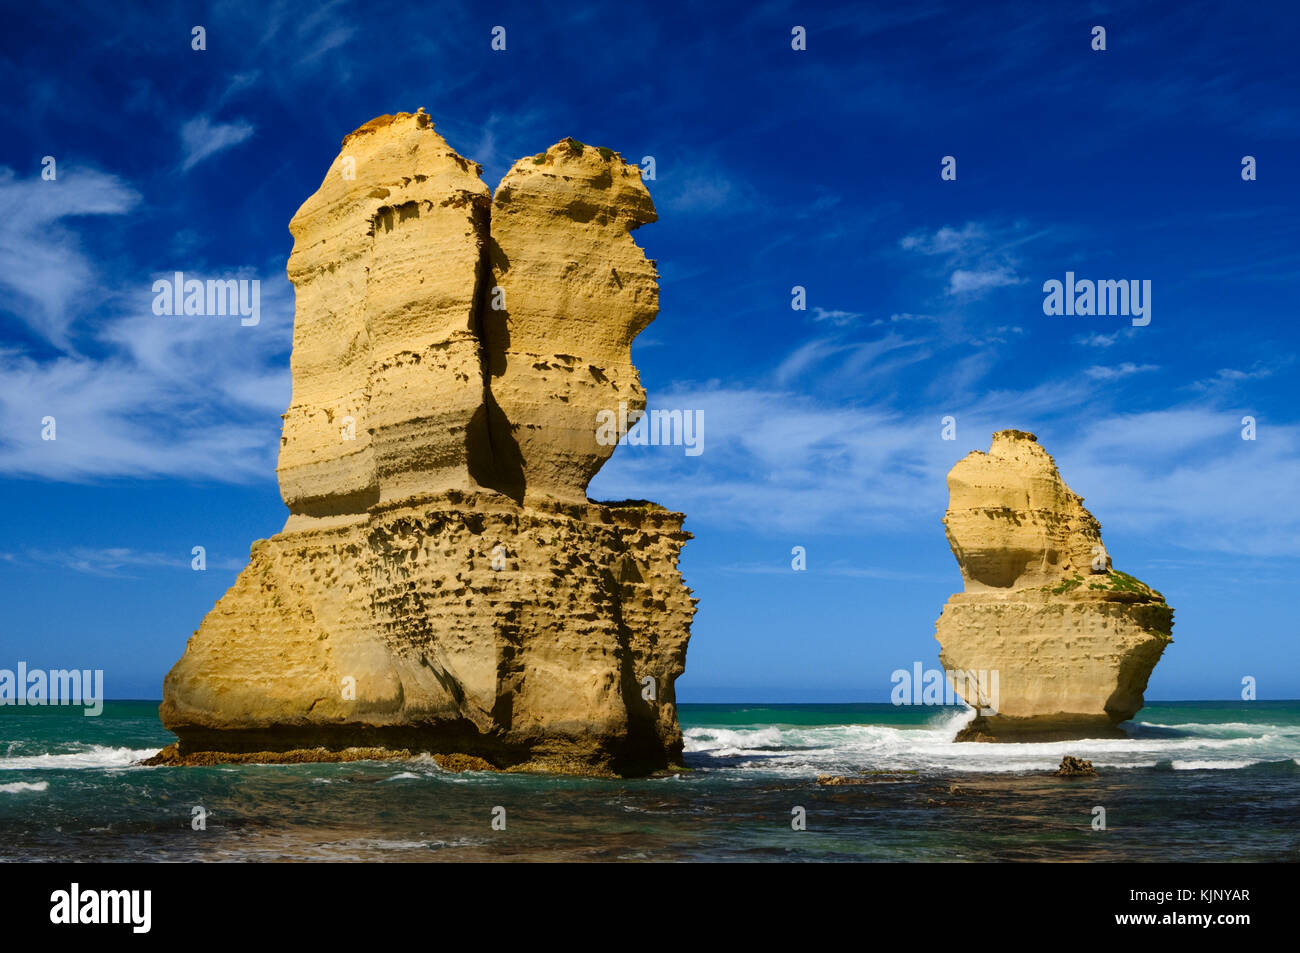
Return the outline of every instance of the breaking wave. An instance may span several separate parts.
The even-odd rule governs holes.
[[[751,728],[696,726],[684,731],[688,762],[696,767],[805,775],[812,772],[847,773],[868,770],[893,770],[932,773],[967,772],[974,773],[1040,771],[1056,767],[1065,755],[1085,758],[1104,768],[1171,768],[1175,770],[1236,770],[1274,762],[1294,763],[1300,748],[1300,726],[1244,723],[1162,725],[1145,723],[1128,727],[1129,737],[1056,742],[991,744],[954,742],[957,732],[975,716],[972,711],[945,713],[920,726],[853,724],[825,726],[756,725]]]
[[[18,793],[30,791],[35,792],[42,792],[48,789],[49,785],[47,781],[42,781],[38,782],[15,782],[4,784],[0,784],[0,793]]]
[[[156,747],[136,749],[95,745],[84,745],[81,750],[71,752],[34,754],[0,757],[0,770],[49,770],[72,769],[97,769],[127,767],[135,762],[158,753]]]

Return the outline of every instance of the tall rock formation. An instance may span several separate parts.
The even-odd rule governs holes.
[[[694,603],[677,570],[684,516],[647,503],[594,503],[585,496],[588,482],[613,450],[596,444],[596,411],[645,400],[630,360],[630,342],[658,310],[655,271],[628,233],[656,216],[637,169],[610,153],[565,141],[516,165],[491,199],[478,166],[453,152],[422,112],[377,118],[348,136],[322,185],[291,220],[294,247],[287,270],[296,290],[292,401],[284,419],[278,476],[290,514],[282,533],[253,544],[250,563],[204,621],[165,680],[161,719],[180,739],[154,763],[341,758],[396,751],[427,752],[449,764],[588,773],[641,774],[679,763],[682,746],[673,682],[682,674]]]
[[[1032,434],[1010,430],[994,434],[989,453],[974,451],[957,463],[948,475],[950,502],[944,521],[950,545],[961,569],[965,591],[951,596],[936,625],[942,663],[962,697],[980,712],[958,739],[1024,741],[1122,735],[1117,725],[1139,711],[1150,674],[1171,639],[1173,611],[1158,592],[1114,568],[1101,540],[1100,525],[1060,477],[1054,461]]]

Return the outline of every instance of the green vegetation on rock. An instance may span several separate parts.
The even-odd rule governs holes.
[[[1098,577],[1098,581],[1089,584],[1089,589],[1095,590],[1132,593],[1164,599],[1162,595],[1131,575],[1112,569],[1108,574]]]
[[[1082,577],[1076,573],[1074,577],[1065,579],[1055,587],[1049,586],[1042,587],[1043,590],[1059,595],[1072,590],[1081,585],[1083,581]]]
[[[668,512],[667,508],[659,504],[646,500],[628,499],[619,501],[593,501],[600,505],[612,508],[629,509],[641,509],[649,511]]]

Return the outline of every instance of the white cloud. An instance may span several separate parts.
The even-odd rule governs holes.
[[[224,104],[228,101],[255,87],[260,80],[262,74],[260,69],[253,68],[233,74],[230,78],[219,100],[218,105]]]
[[[898,243],[903,250],[943,260],[943,270],[948,273],[946,293],[975,299],[994,288],[1021,284],[1025,280],[1017,274],[1018,259],[1011,250],[1041,236],[1043,232],[1025,235],[1019,226],[1002,228],[969,221],[960,230],[947,225],[931,233],[920,231],[907,234]]]
[[[656,169],[657,180],[647,183],[658,207],[680,213],[702,214],[723,211],[732,213],[753,208],[757,205],[752,187],[730,175],[728,166],[707,160],[684,164],[671,162],[661,157]],[[775,210],[766,202],[758,211],[763,214],[771,214]],[[624,155],[625,160],[636,164],[638,157]]]
[[[951,256],[968,254],[973,250],[984,246],[989,241],[989,234],[984,225],[968,221],[960,230],[945,226],[928,235],[923,232],[915,232],[906,236],[900,240],[900,247],[929,256],[938,255]]]
[[[802,344],[779,364],[774,373],[774,377],[779,384],[785,384],[796,378],[809,369],[831,356],[844,350],[846,346],[832,338],[818,338]]]
[[[773,374],[774,382],[783,387],[815,368],[837,358],[842,360],[833,372],[838,378],[854,379],[875,365],[883,355],[909,348],[916,348],[925,343],[922,339],[910,339],[892,331],[881,338],[863,342],[846,341],[838,337],[816,338],[801,345],[779,363]],[[908,363],[918,358],[909,358],[903,363]],[[833,373],[823,369],[821,374]]]
[[[281,413],[289,403],[290,387],[287,357],[292,329],[292,291],[280,265],[271,278],[261,278],[261,323],[245,328],[238,318],[155,316],[151,309],[151,280],[146,277],[118,294],[114,309],[104,309],[99,342],[105,353],[97,358],[69,355],[42,361],[14,349],[0,351],[0,425],[8,438],[0,444],[0,473],[68,481],[84,481],[107,477],[172,477],[240,482],[273,479]],[[42,419],[55,418],[56,440],[41,440]]]
[[[735,188],[729,180],[717,174],[696,174],[688,177],[679,184],[669,184],[665,190],[667,192],[666,205],[671,210],[681,212],[707,212],[716,210],[732,203],[736,192]]]
[[[1275,373],[1276,367],[1261,364],[1257,364],[1248,371],[1230,368],[1221,368],[1212,377],[1195,382],[1192,386],[1197,390],[1227,390],[1243,382],[1271,377]],[[1279,366],[1291,363],[1294,358],[1284,357],[1278,361]]]
[[[837,325],[847,325],[862,317],[862,313],[843,310],[814,307],[814,320],[819,322],[828,321]]]
[[[78,236],[67,225],[66,220],[89,215],[121,215],[138,203],[139,195],[118,177],[94,170],[59,166],[57,180],[47,182],[38,176],[18,180],[12,169],[0,167],[0,287],[17,296],[4,304],[4,309],[12,312],[37,334],[60,349],[69,349],[69,329],[76,317],[98,302],[90,293],[97,273],[84,253]]]
[[[208,116],[200,116],[185,122],[181,127],[180,136],[183,153],[181,170],[187,172],[194,166],[217,153],[247,140],[254,133],[254,127],[248,122],[241,120],[229,123],[214,123]]]
[[[948,294],[976,294],[992,288],[1018,284],[1024,282],[1009,267],[1000,266],[994,268],[973,271],[962,269],[955,269],[950,276]]]
[[[1253,441],[1241,439],[1240,414],[1210,404],[1194,403],[1138,414],[1111,415],[1094,421],[1054,452],[1071,487],[1086,497],[1090,508],[1106,527],[1125,526],[1132,532],[1161,535],[1172,544],[1187,550],[1261,557],[1300,556],[1300,511],[1291,474],[1300,473],[1300,426],[1279,423]]]
[[[38,549],[26,549],[19,553],[0,552],[0,558],[10,563],[40,563],[91,575],[114,578],[132,578],[131,570],[170,569],[192,571],[193,554],[184,550],[174,553],[145,552],[124,547],[109,547],[101,549],[90,547],[76,547],[68,550],[49,551]],[[218,558],[206,556],[206,568],[210,570],[242,570],[248,561],[232,557]]]
[[[1118,365],[1108,366],[1095,365],[1086,369],[1084,373],[1090,378],[1095,380],[1108,381],[1114,380],[1134,374],[1152,371],[1159,369],[1157,365],[1147,364],[1138,365],[1132,362],[1124,362]]]
[[[914,314],[913,313],[894,313],[887,319],[877,319],[872,322],[872,326],[878,326],[887,323],[936,322],[937,318],[931,315],[921,314]]]
[[[821,339],[806,343],[783,362],[769,385],[681,387],[650,396],[650,406],[703,410],[706,436],[704,454],[689,459],[676,447],[620,447],[592,484],[593,498],[647,498],[688,513],[693,523],[774,535],[793,533],[909,533],[937,521],[947,506],[946,473],[968,450],[987,449],[991,433],[1010,428],[1034,431],[1060,464],[1063,479],[1085,498],[1111,539],[1157,534],[1172,548],[1257,557],[1300,556],[1300,502],[1285,475],[1300,472],[1300,425],[1273,424],[1255,441],[1240,440],[1240,413],[1203,400],[1140,414],[1124,413],[1105,373],[1048,381],[1019,391],[985,386],[970,394],[967,386],[990,370],[983,351],[956,362],[935,362],[934,403],[928,410],[907,409],[895,394],[864,405],[835,395],[822,399],[786,388],[792,370],[854,353],[854,347]],[[940,417],[951,413],[957,420],[957,441],[942,441]],[[1120,366],[1120,376],[1149,370],[1145,365]]]

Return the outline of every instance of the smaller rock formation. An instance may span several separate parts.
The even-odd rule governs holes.
[[[944,520],[949,543],[961,569],[966,591],[952,595],[935,627],[943,664],[958,692],[979,713],[957,740],[1026,741],[1123,736],[1117,725],[1139,711],[1151,671],[1170,641],[1173,611],[1160,594],[1133,577],[1113,569],[1101,540],[1099,523],[1060,477],[1053,459],[1030,433],[1008,430],[994,434],[989,453],[973,452],[956,464],[947,476],[951,502]]]

